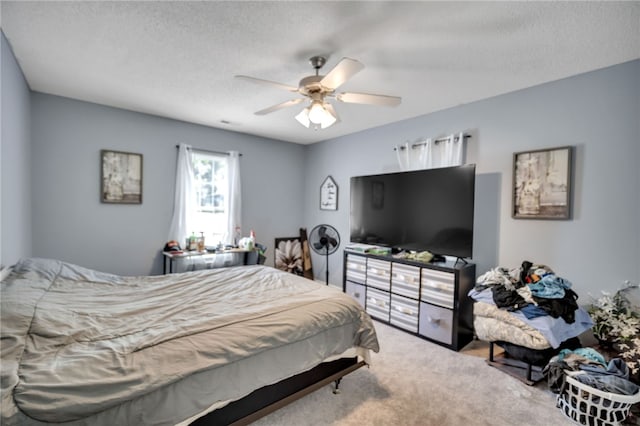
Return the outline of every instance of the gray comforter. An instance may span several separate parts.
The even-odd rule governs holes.
[[[74,424],[174,424],[205,409],[215,402],[240,398],[254,389],[311,368],[325,359],[353,347],[378,350],[377,338],[370,318],[352,298],[337,290],[266,266],[246,266],[163,276],[125,277],[102,273],[63,262],[41,259],[26,259],[15,265],[12,274],[1,284],[1,355],[2,425],[37,424],[52,422]]]

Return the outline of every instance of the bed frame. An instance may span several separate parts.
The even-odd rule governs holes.
[[[352,358],[343,358],[328,362],[322,363],[312,369],[281,381],[272,385],[266,386],[256,390],[242,399],[233,402],[198,419],[191,423],[191,426],[232,425],[236,426],[247,425],[270,413],[275,411],[316,390],[335,381],[335,388],[334,393],[339,393],[339,384],[342,377],[367,364],[363,361],[359,361],[357,357]]]
[[[530,386],[534,385],[544,378],[541,367],[533,365],[532,363],[519,360],[511,357],[505,352],[495,355],[494,352],[494,343],[492,340],[489,347],[489,359],[486,360],[487,364],[496,368],[512,376]]]
[[[504,372],[513,376],[528,385],[534,385],[545,378],[543,371],[545,366],[553,356],[557,355],[562,349],[567,349],[574,350],[583,346],[578,337],[572,337],[562,342],[556,350],[551,348],[540,350],[530,349],[525,347],[505,342],[501,342],[491,341],[489,348],[489,359],[485,361],[491,366],[495,367]],[[525,351],[518,357],[509,354],[509,349],[506,345],[520,348]],[[494,344],[503,347],[504,352],[496,355],[494,353]]]

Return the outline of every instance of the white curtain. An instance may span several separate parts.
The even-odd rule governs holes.
[[[415,170],[427,168],[429,157],[430,147],[432,143],[431,139],[427,139],[408,143],[395,147],[398,163],[401,171]]]
[[[436,141],[429,139],[414,142],[413,144],[406,143],[403,145],[395,147],[399,166],[401,171],[456,166],[463,164],[464,146],[464,132],[456,135],[454,134]]]
[[[227,231],[225,238],[226,244],[235,244],[236,231],[241,235],[241,191],[240,168],[239,160],[240,154],[236,151],[229,151],[228,168],[228,206]]]
[[[192,184],[194,177],[190,146],[186,144],[180,144],[179,147],[175,187],[174,208],[173,216],[168,236],[168,240],[175,240],[184,248],[185,241],[189,234],[192,220],[191,216],[193,211],[195,211],[196,201],[191,190]]]
[[[441,167],[458,166],[463,164],[463,156],[464,134],[462,133],[457,135],[453,134],[435,144],[432,151],[432,167]]]
[[[432,157],[431,153],[433,148],[434,142],[429,138],[419,143],[419,144],[415,149],[415,155],[417,155],[417,166],[414,170],[432,168],[431,161],[432,161]]]
[[[399,145],[395,146],[395,149],[399,166],[401,171],[410,170],[410,153],[411,147],[408,142],[403,145]]]

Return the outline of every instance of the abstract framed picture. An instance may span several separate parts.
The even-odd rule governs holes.
[[[567,220],[571,218],[572,172],[572,163],[573,147],[569,146],[514,153],[513,168],[512,217],[518,219],[538,219]]]
[[[300,237],[291,237],[287,238],[275,238],[275,268],[302,276],[304,272],[303,263],[303,252],[302,243]]]
[[[105,203],[128,204],[142,204],[142,197],[143,158],[142,154],[108,150],[101,150],[101,202]]]

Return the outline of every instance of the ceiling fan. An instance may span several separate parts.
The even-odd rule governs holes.
[[[375,94],[346,92],[336,93],[337,89],[355,74],[363,69],[364,65],[358,61],[350,58],[342,58],[338,64],[325,75],[319,75],[319,71],[326,63],[326,58],[322,56],[314,56],[309,60],[315,71],[315,75],[307,76],[301,79],[297,87],[271,81],[243,75],[236,75],[235,77],[256,83],[271,85],[295,93],[302,94],[303,98],[292,99],[256,112],[255,115],[265,115],[283,108],[296,105],[309,99],[309,105],[302,110],[295,118],[307,128],[324,129],[339,121],[336,111],[326,99],[334,99],[345,103],[368,104],[382,106],[397,106],[402,101],[400,97]]]

